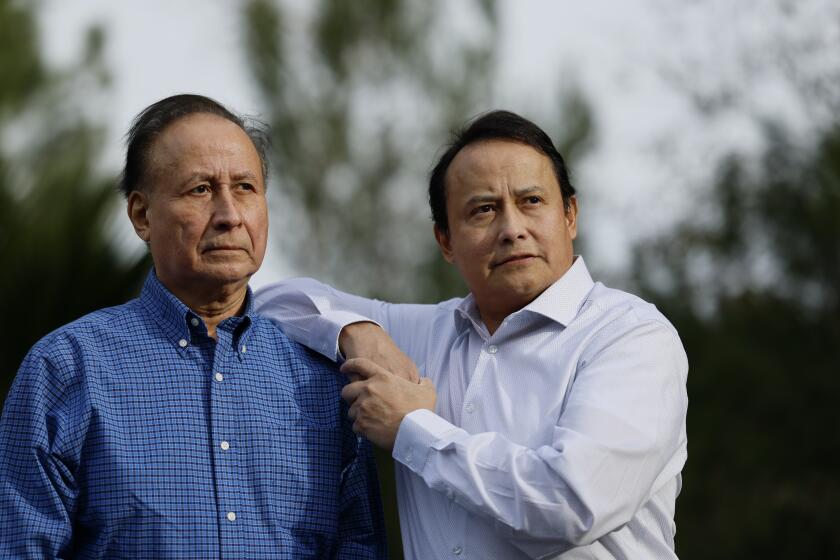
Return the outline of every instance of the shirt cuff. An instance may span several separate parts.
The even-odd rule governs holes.
[[[381,328],[380,324],[364,316],[352,312],[336,310],[330,310],[322,313],[320,317],[324,327],[320,337],[322,348],[317,349],[323,354],[340,364],[344,362],[345,358],[339,349],[339,337],[343,328],[348,325],[361,322],[368,322],[373,323]]]
[[[421,474],[433,449],[440,451],[453,446],[458,435],[464,431],[427,409],[418,409],[405,416],[402,421],[398,430],[392,455],[394,459],[404,465],[417,474]]]

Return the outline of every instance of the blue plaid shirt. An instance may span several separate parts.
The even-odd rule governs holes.
[[[22,364],[5,404],[0,425],[0,558],[314,558],[382,558],[385,554],[380,501],[369,443],[354,436],[339,394],[343,381],[329,361],[287,339],[268,319],[252,313],[250,291],[246,313],[218,324],[216,341],[208,337],[204,322],[162,286],[152,270],[139,298],[121,306],[97,311],[50,334],[34,346]]]

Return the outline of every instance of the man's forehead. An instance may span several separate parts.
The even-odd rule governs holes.
[[[473,187],[491,190],[495,180],[513,176],[524,178],[528,177],[548,179],[554,175],[551,161],[545,154],[526,144],[510,140],[491,139],[468,144],[455,156],[446,173],[447,186],[466,183]],[[516,185],[519,187],[538,186],[542,182],[531,185]]]
[[[256,154],[256,149],[247,133],[237,124],[220,116],[204,113],[198,113],[185,116],[173,122],[163,129],[152,144],[152,149],[163,146],[170,148],[174,147],[196,151],[207,151],[213,149],[232,149],[250,147]]]
[[[245,131],[235,123],[212,114],[194,114],[182,118],[167,126],[155,140],[150,147],[146,164],[147,170],[181,168],[185,174],[189,175],[209,172],[204,163],[223,163],[231,168],[231,172],[241,175],[248,174],[261,176],[261,164],[258,151]]]

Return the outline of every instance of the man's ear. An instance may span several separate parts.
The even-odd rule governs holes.
[[[149,198],[146,193],[139,191],[132,191],[129,195],[127,202],[127,213],[131,221],[136,233],[140,239],[147,243],[150,242],[149,213]]]
[[[441,231],[436,223],[433,227],[435,237],[445,260],[451,264],[454,262],[454,256],[451,248],[451,244],[449,235]]]
[[[577,222],[578,208],[576,196],[570,196],[567,202],[568,207],[565,210],[565,220],[570,239],[575,240],[577,233]]]

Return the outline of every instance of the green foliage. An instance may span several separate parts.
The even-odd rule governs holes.
[[[705,225],[684,225],[673,235],[638,250],[635,276],[644,293],[672,319],[683,338],[689,358],[689,460],[684,473],[684,488],[677,507],[678,550],[682,559],[803,558],[832,558],[840,556],[840,539],[835,525],[840,516],[840,434],[836,429],[836,402],[840,387],[840,146],[840,125],[828,131],[813,150],[796,150],[779,130],[768,130],[770,147],[757,172],[733,159],[720,173]]]
[[[0,278],[0,291],[3,295],[2,314],[6,322],[0,342],[0,396],[2,400],[25,353],[37,340],[55,328],[97,308],[123,302],[135,293],[149,263],[120,259],[107,234],[109,222],[119,201],[112,178],[104,178],[95,168],[102,134],[72,111],[71,99],[80,95],[75,89],[84,85],[86,76],[101,84],[105,74],[98,63],[104,36],[94,29],[89,35],[83,62],[62,75],[48,70],[41,59],[33,15],[16,2],[0,0],[0,73],[5,77],[0,83],[0,259],[7,266]]]
[[[37,35],[33,19],[28,11],[11,1],[3,0],[0,4],[0,67],[3,71],[3,79],[0,85],[0,118],[5,119],[9,113],[23,106],[27,98],[43,84],[45,77],[45,71],[40,60],[36,46]]]

